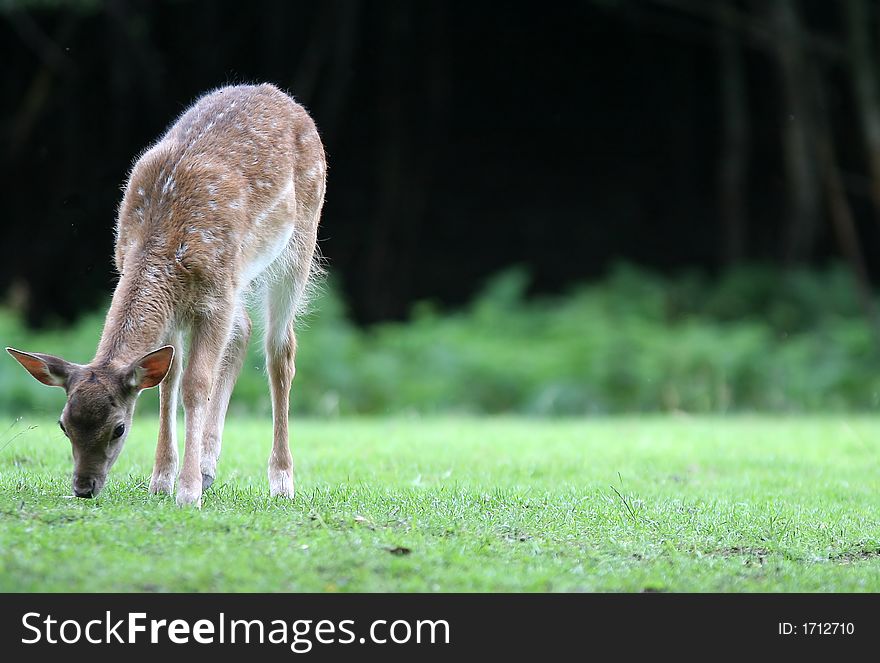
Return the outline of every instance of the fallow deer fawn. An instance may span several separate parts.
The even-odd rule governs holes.
[[[224,87],[200,98],[133,166],[118,212],[115,257],[119,277],[94,360],[83,366],[49,355],[7,349],[38,381],[67,390],[67,401],[58,423],[72,443],[74,466],[72,488],[77,497],[96,497],[124,444],[139,391],[159,384],[160,426],[150,493],[172,493],[178,470],[176,431],[177,394],[180,388],[185,412],[185,448],[176,496],[177,504],[201,506],[201,494],[214,480],[228,403],[242,365],[252,326],[244,302],[255,294],[266,316],[265,351],[273,409],[274,437],[268,467],[270,495],[294,496],[293,463],[288,440],[288,410],[296,347],[293,321],[305,302],[311,278],[317,270],[316,235],[325,193],[326,156],[315,125],[305,110],[277,88],[268,85]],[[183,362],[184,334],[188,337],[187,360]]]

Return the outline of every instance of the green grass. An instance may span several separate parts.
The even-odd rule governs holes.
[[[21,421],[0,437],[0,509],[0,591],[722,591],[880,591],[880,419],[831,417],[781,418],[689,418],[685,416],[583,420],[485,419],[371,419],[293,422],[298,495],[294,501],[270,500],[265,475],[271,430],[267,421],[230,419],[216,484],[205,496],[202,511],[179,510],[170,498],[146,494],[157,425],[152,419],[139,419],[103,494],[96,500],[68,499],[69,447],[52,420]]]

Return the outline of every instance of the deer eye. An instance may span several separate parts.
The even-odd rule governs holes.
[[[125,424],[119,424],[113,431],[112,439],[117,439],[122,436],[125,431]]]
[[[59,419],[58,424],[59,426],[62,431],[65,435],[66,437],[67,433],[67,432],[62,422]]]

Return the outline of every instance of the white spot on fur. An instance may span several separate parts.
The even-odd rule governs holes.
[[[156,265],[150,265],[144,269],[144,275],[147,281],[152,285],[158,285],[161,280],[161,271]],[[147,288],[142,291],[146,294],[151,294]]]
[[[173,192],[176,185],[172,175],[169,175],[165,180],[162,190],[162,194],[165,194],[169,192]]]

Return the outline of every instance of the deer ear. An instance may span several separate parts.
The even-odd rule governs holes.
[[[168,372],[174,356],[174,346],[168,345],[144,355],[130,366],[128,382],[131,387],[141,390],[153,387],[159,384]]]
[[[78,366],[58,357],[50,355],[37,353],[27,353],[7,346],[6,351],[14,358],[37,380],[49,386],[57,386],[66,388],[70,377]]]

